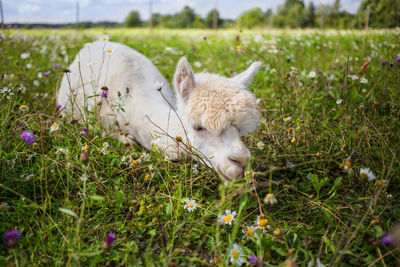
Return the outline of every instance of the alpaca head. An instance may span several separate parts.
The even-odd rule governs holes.
[[[232,78],[222,77],[216,74],[204,73],[194,74],[186,58],[182,57],[178,63],[174,79],[174,85],[177,95],[178,113],[182,118],[190,144],[208,159],[206,160],[224,179],[231,180],[243,176],[244,168],[250,159],[250,153],[242,141],[240,137],[255,130],[259,119],[255,96],[246,88],[261,65],[260,61],[253,63],[246,71]]]

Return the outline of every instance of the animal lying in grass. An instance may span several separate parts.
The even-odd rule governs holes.
[[[194,73],[185,56],[179,60],[174,77],[173,84],[176,93],[174,95],[166,80],[148,58],[131,48],[121,44],[100,40],[84,46],[69,67],[70,72],[65,74],[58,92],[57,102],[64,107],[63,116],[71,116],[75,119],[86,118],[86,110],[96,113],[107,132],[115,133],[115,137],[125,143],[137,142],[148,150],[158,149],[171,160],[179,160],[184,154],[188,154],[217,171],[221,177],[230,180],[243,176],[244,168],[250,159],[250,154],[240,137],[255,130],[259,119],[255,97],[246,88],[261,65],[261,62],[255,62],[245,71],[236,76],[229,78],[209,73]]]

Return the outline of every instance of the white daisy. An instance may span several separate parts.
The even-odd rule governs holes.
[[[361,168],[360,171],[360,177],[363,178],[367,178],[369,182],[370,181],[374,180],[376,177],[374,173],[368,168]]]
[[[247,228],[243,230],[244,235],[245,233],[245,238],[249,239],[250,240],[255,239],[259,239],[259,236],[256,231],[259,228],[255,226],[251,226],[247,227]]]
[[[30,53],[29,53],[25,52],[27,53],[22,53],[20,56],[21,59],[26,59],[30,57]]]
[[[194,61],[194,66],[198,68],[199,68],[203,65],[198,61],[196,61],[195,63]]]
[[[58,130],[59,129],[59,125],[56,123],[55,123],[50,127],[50,131],[53,132]]]
[[[233,245],[229,252],[230,262],[236,264],[236,266],[241,266],[245,261],[245,256],[243,251],[241,247],[236,244],[233,244]]]
[[[227,224],[231,225],[232,223],[235,219],[234,217],[238,214],[235,211],[231,212],[231,210],[227,210],[226,209],[225,214],[221,215],[218,216],[221,224]]]
[[[361,77],[360,80],[361,83],[366,84],[368,83],[368,79],[364,78],[366,77]]]
[[[342,105],[343,99],[338,99],[336,102],[336,104],[340,105],[341,103]]]
[[[314,78],[316,75],[317,74],[313,71],[311,71],[308,75],[309,78]]]
[[[260,150],[264,149],[265,144],[264,143],[260,141],[260,142],[257,143],[257,148]]]
[[[107,35],[103,35],[98,39],[101,41],[107,42],[109,40],[109,36]]]
[[[345,162],[344,163],[344,172],[349,173],[347,174],[351,174],[353,170],[352,167],[351,157],[349,157],[351,156],[347,157]]]
[[[291,120],[291,117],[289,116],[285,117],[283,119],[284,122],[287,122]]]
[[[185,199],[184,202],[185,202],[184,209],[186,209],[190,212],[191,212],[197,208],[198,207],[198,203],[197,205],[196,200],[190,199]]]
[[[255,225],[256,229],[261,228],[263,228],[267,226],[268,224],[268,219],[264,217],[260,216],[258,216],[256,220]]]

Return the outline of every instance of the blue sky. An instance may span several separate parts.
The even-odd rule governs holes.
[[[75,22],[75,10],[76,0],[2,0],[5,20],[6,23],[15,22],[43,22],[52,23]],[[260,7],[264,10],[271,8],[275,11],[279,5],[283,4],[285,0],[190,0],[153,0],[153,12],[157,12],[163,14],[179,12],[186,5],[195,9],[196,13],[205,16],[210,10],[217,6],[222,18],[236,19],[242,12],[256,7]],[[123,22],[130,10],[136,10],[140,12],[141,18],[145,20],[149,18],[149,0],[80,0],[80,21],[110,21]],[[356,12],[362,0],[341,0],[341,8],[351,13]],[[335,0],[304,0],[306,4],[312,1],[317,5],[322,4],[332,4]]]

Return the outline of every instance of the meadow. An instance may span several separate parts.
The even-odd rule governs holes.
[[[215,32],[200,30],[95,29],[78,32],[67,30],[10,31],[0,35],[0,232],[4,240],[0,245],[0,266],[131,266],[135,265],[194,266],[221,265],[292,266],[394,266],[400,263],[400,200],[400,121],[400,30],[340,31],[293,30],[220,30]],[[146,55],[170,82],[179,58],[186,55],[195,72],[213,72],[230,77],[243,70],[252,62],[258,60],[264,62],[249,88],[257,97],[261,117],[257,131],[242,138],[252,154],[243,179],[228,183],[222,182],[214,171],[188,158],[180,162],[171,162],[156,151],[150,153],[139,146],[127,146],[108,136],[92,115],[88,121],[61,119],[55,96],[63,74],[84,44],[98,39],[103,34],[107,34],[110,40],[123,43]]]

